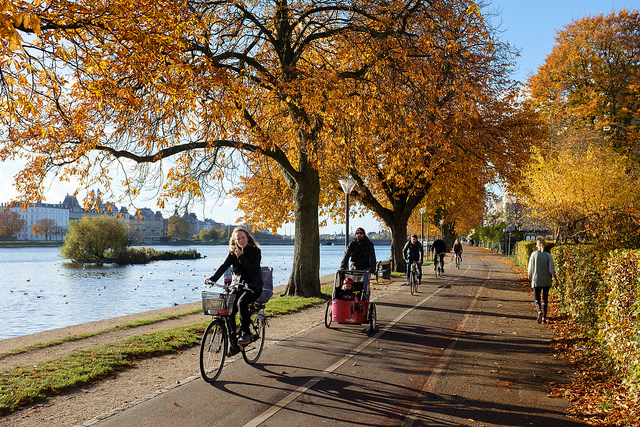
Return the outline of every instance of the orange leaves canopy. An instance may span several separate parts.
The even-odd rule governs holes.
[[[528,83],[537,108],[556,124],[558,131],[563,131],[570,127],[584,127],[603,133],[613,146],[634,154],[639,154],[640,130],[637,121],[640,116],[640,33],[640,14],[637,10],[633,11],[622,10],[608,15],[589,16],[573,22],[557,34],[555,47],[544,63]]]

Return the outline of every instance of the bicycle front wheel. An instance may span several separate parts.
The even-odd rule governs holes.
[[[202,337],[200,352],[200,370],[202,378],[208,383],[212,383],[217,379],[221,372],[224,364],[228,345],[228,339],[227,332],[223,320],[215,320],[209,324]]]
[[[413,272],[412,270],[410,280],[411,295],[414,295],[417,291],[417,276],[414,270]]]
[[[263,312],[259,312],[252,316],[252,320],[250,328],[251,337],[251,341],[248,345],[241,346],[243,358],[247,364],[252,364],[256,363],[260,356],[264,347],[266,319]]]
[[[328,300],[326,305],[325,314],[325,321],[324,323],[326,328],[330,328],[330,326],[332,322],[332,300]]]

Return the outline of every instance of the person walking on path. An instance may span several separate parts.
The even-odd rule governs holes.
[[[374,246],[370,239],[366,235],[365,230],[361,227],[357,227],[355,234],[355,238],[348,246],[343,257],[340,268],[342,270],[346,270],[350,259],[351,261],[351,269],[360,270],[368,270],[372,273],[374,273],[376,268],[376,259]]]
[[[542,324],[546,324],[549,290],[552,284],[552,277],[558,286],[558,282],[551,254],[544,251],[545,245],[545,241],[541,236],[537,240],[537,250],[531,254],[528,265],[528,276],[531,281],[531,285],[534,291],[534,302],[537,312],[537,323]]]

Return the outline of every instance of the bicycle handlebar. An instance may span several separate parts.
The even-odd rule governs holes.
[[[231,292],[235,290],[244,288],[245,285],[242,283],[236,283],[220,285],[216,282],[213,281],[209,279],[205,279],[205,285],[212,286],[216,286],[222,288],[227,292]]]

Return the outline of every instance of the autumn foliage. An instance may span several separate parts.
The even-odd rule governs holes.
[[[249,220],[262,219],[271,229],[286,220],[295,222],[295,250],[287,294],[308,296],[320,293],[318,213],[342,211],[334,208],[340,175],[352,175],[359,183],[353,196],[391,227],[398,252],[404,240],[407,221],[440,175],[455,170],[460,162],[474,164],[479,184],[513,172],[524,149],[536,138],[536,118],[517,102],[518,89],[507,79],[513,57],[487,24],[477,4],[464,0],[448,0],[404,2],[274,1],[204,3],[196,1],[117,0],[108,2],[55,0],[34,8],[42,35],[23,42],[19,65],[6,69],[4,107],[1,159],[22,158],[27,165],[15,180],[23,202],[43,199],[48,178],[78,181],[83,190],[102,186],[111,194],[121,191],[124,199],[135,198],[146,185],[156,190],[159,207],[174,199],[198,200],[224,187],[226,179],[232,179]],[[111,182],[117,171],[122,181]]]
[[[523,168],[520,184],[515,190],[533,217],[548,225],[549,231],[553,231],[556,238],[565,241],[595,241],[607,248],[640,246],[640,213],[637,208],[640,201],[639,184],[640,84],[640,14],[636,11],[622,11],[608,15],[590,16],[573,22],[558,33],[555,47],[544,63],[530,79],[528,85],[532,106],[544,117],[549,133],[548,141],[532,152],[527,167]]]
[[[0,213],[0,236],[7,237],[14,237],[24,226],[26,222],[17,212],[8,210],[2,210]]]
[[[640,301],[640,272],[638,268],[640,258],[637,250],[626,250],[606,251],[587,245],[561,245],[552,250],[556,263],[560,286],[554,290],[562,305],[562,310],[568,317],[572,324],[570,331],[581,340],[582,356],[591,355],[590,363],[597,362],[594,374],[609,387],[618,389],[612,396],[611,389],[602,389],[599,383],[591,390],[578,390],[582,398],[575,397],[576,404],[590,408],[578,408],[594,418],[595,425],[640,425],[640,413],[636,404],[640,396],[640,355],[637,338],[640,331],[640,322],[637,315],[637,308]],[[580,377],[574,387],[588,380]],[[610,401],[617,401],[617,405],[610,406]]]

